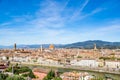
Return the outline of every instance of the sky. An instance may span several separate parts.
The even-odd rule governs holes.
[[[120,42],[120,0],[0,0],[0,45],[11,45],[15,43],[20,44],[46,44],[50,43],[53,44],[65,44],[90,40],[99,40],[115,42]]]

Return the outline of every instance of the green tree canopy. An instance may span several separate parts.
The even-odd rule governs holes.
[[[52,69],[43,80],[63,80],[59,77],[57,77],[56,78],[55,73]]]
[[[24,77],[15,75],[14,76],[10,76],[5,79],[7,80],[25,80]]]
[[[7,80],[5,79],[9,76],[6,74],[2,74],[1,72],[0,76],[0,80]]]

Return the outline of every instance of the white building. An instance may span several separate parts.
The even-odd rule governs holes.
[[[76,61],[78,60],[73,60],[69,63],[72,65],[79,66],[83,66],[94,67],[98,67],[99,63],[95,60],[84,60]]]
[[[47,59],[40,57],[39,57],[37,61],[38,63],[43,64],[49,64],[54,65],[58,65],[58,61],[53,60],[51,59]]]
[[[118,61],[106,61],[106,66],[104,67],[111,68],[120,68],[120,62]]]

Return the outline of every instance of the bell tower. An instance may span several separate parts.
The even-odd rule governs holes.
[[[43,50],[43,46],[41,44],[40,49],[41,53]]]
[[[97,50],[96,44],[94,42],[94,50]]]
[[[16,46],[17,47],[15,42],[14,46],[14,50],[16,50]]]

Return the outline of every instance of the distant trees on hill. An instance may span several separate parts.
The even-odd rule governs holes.
[[[78,42],[70,44],[64,45],[65,48],[78,48],[83,49],[81,48],[89,49],[93,49],[94,47],[94,45],[95,43],[98,49],[104,48],[102,49],[118,49],[119,48],[120,50],[120,42],[110,42],[98,40],[92,40],[94,41],[88,40],[90,41]]]

